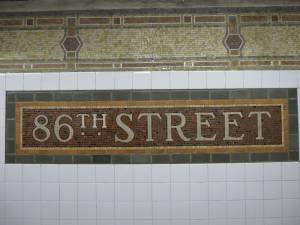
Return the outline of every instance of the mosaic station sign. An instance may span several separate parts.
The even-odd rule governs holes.
[[[130,101],[58,102],[16,102],[16,154],[104,154],[153,153],[190,153],[213,152],[280,152],[288,150],[288,103],[286,99],[245,99],[241,100],[202,100]]]

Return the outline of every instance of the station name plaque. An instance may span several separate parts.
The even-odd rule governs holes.
[[[70,102],[16,102],[16,154],[27,154],[118,154],[143,153],[147,154],[174,153],[243,152],[279,152],[288,151],[288,103],[286,99],[241,99],[237,100],[199,100],[137,101],[110,101]]]

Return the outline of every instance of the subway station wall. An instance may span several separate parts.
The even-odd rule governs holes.
[[[300,178],[300,164],[295,157],[293,162],[272,162],[264,159],[260,162],[236,163],[134,164],[82,164],[78,165],[56,164],[32,164],[31,160],[26,163],[5,163],[5,150],[6,104],[9,94],[23,91],[34,92],[42,92],[107,91],[142,92],[147,89],[151,92],[172,93],[176,91],[177,95],[194,90],[202,91],[233,90],[286,90],[287,95],[292,92],[295,100],[295,91],[300,85],[300,72],[296,70],[255,71],[207,71],[177,72],[173,71],[153,72],[95,72],[43,73],[8,73],[0,75],[0,181],[0,224],[10,225],[15,224],[41,224],[45,225],[90,224],[96,225],[135,224],[171,225],[178,224],[243,224],[260,225],[265,224],[298,225],[300,221]]]

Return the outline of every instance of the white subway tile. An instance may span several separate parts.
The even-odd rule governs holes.
[[[98,183],[97,186],[97,200],[100,201],[114,201],[115,197],[115,184],[113,183]]]
[[[60,207],[59,205],[60,212],[59,210],[60,219],[72,219],[77,218],[77,202],[69,201],[60,201]]]
[[[166,71],[162,71],[158,72],[154,71],[151,75],[152,85],[152,89],[170,89],[171,82],[170,81],[170,72]]]
[[[61,73],[60,74],[60,90],[77,90],[77,82],[78,84],[77,72],[63,72]]]
[[[96,81],[95,72],[79,72],[77,73],[78,79],[78,90],[94,90],[96,87]]]
[[[42,219],[41,222],[42,225],[59,225],[59,220],[57,219]]]
[[[5,202],[4,201],[0,201],[0,224],[6,224],[4,223],[5,213]],[[4,220],[1,220],[2,219]]]
[[[281,199],[277,199],[275,200],[264,200],[264,217],[280,217],[282,216],[282,212]]]
[[[132,89],[133,87],[133,73],[131,72],[115,72],[115,83],[114,88],[117,89]]]
[[[213,88],[217,89],[221,88],[222,89],[226,87],[225,84],[226,79],[225,74],[225,72],[221,71],[207,71],[206,76],[207,74],[207,88]]]
[[[263,206],[264,208],[263,200],[246,200],[246,217],[249,218],[258,218],[263,217]]]
[[[171,218],[170,213],[171,213],[171,209],[170,207],[171,203],[167,201],[154,201],[153,204],[153,219],[169,219]]]
[[[77,224],[77,220],[71,219],[63,219],[59,221],[59,225],[70,225]]]
[[[264,221],[264,225],[282,225],[282,219],[280,218],[265,218]]]
[[[134,219],[136,220],[147,219],[152,220],[152,202],[135,202],[134,205]]]
[[[78,183],[78,201],[94,201],[96,198],[96,187],[95,183]]]
[[[250,181],[245,183],[246,187],[246,199],[262,199],[263,197],[263,182],[261,181]]]
[[[93,165],[78,165],[78,182],[95,182],[95,166]]]
[[[42,165],[41,166],[41,181],[44,182],[58,182],[59,180],[59,167],[58,165],[44,164]]]
[[[189,71],[189,89],[206,89],[207,87],[207,83],[206,72],[204,71]]]
[[[0,165],[5,163],[5,128],[0,128]],[[4,174],[4,170],[2,171],[3,173]],[[4,178],[4,177],[3,175],[3,180]]]
[[[282,177],[281,172],[282,172],[281,167],[282,164],[281,163],[273,162],[271,163],[264,163],[264,180],[281,180]]]
[[[209,200],[212,201],[216,201],[225,200],[226,198],[226,183],[224,182],[209,182]]]
[[[115,182],[132,182],[133,180],[133,169],[132,165],[115,165]]]
[[[280,87],[279,82],[280,82],[279,71],[269,70],[271,71],[262,71],[262,87],[265,88],[276,88]]]
[[[78,225],[97,225],[97,220],[95,219],[79,219],[78,221]]]
[[[171,200],[174,201],[188,201],[190,196],[189,189],[190,188],[189,183],[172,183],[171,186]]]
[[[119,203],[115,205],[115,219],[132,219],[133,217],[133,203],[131,202],[119,202]]]
[[[0,91],[2,91],[6,89],[6,74],[4,73],[0,73]]]
[[[22,182],[22,168],[23,168],[22,164],[7,164],[5,167],[5,181],[8,182]]]
[[[65,182],[77,182],[77,166],[75,165],[60,165],[59,168],[60,182],[64,183]]]
[[[248,218],[250,219],[246,219],[246,225],[264,225],[264,221],[263,218]]]
[[[24,225],[24,219],[16,218],[6,218],[5,220],[5,224],[16,225]]]
[[[152,164],[152,182],[170,182],[170,165],[166,164]]]
[[[283,196],[281,196],[282,192],[281,185],[281,181],[265,181],[264,184],[264,199],[279,199]]]
[[[5,165],[0,163],[0,183],[4,182],[5,180]]]
[[[97,219],[106,220],[110,219],[114,219],[114,202],[108,202],[101,201],[97,202]],[[102,224],[101,222],[100,224]]]
[[[0,109],[5,110],[6,104],[6,92],[4,91],[0,91]]]
[[[134,186],[134,200],[137,201],[151,201],[152,197],[152,187],[151,183],[135,183]]]
[[[245,183],[243,182],[228,182],[227,185],[227,199],[230,200],[240,200],[245,198]]]
[[[170,183],[152,183],[152,197],[153,201],[166,201],[170,200]]]
[[[299,162],[283,162],[282,165],[282,179],[285,180],[299,180]]]
[[[228,164],[227,167],[227,181],[243,181],[245,177],[245,164],[239,163],[235,163],[231,164]]]
[[[262,78],[261,71],[244,71],[244,88],[260,88],[261,86]]]
[[[249,181],[259,181],[263,180],[263,164],[261,163],[247,163],[246,165],[245,163],[246,180]]]
[[[9,91],[19,91],[24,89],[23,82],[24,82],[23,73],[7,73],[6,76],[6,90]]]
[[[5,204],[5,217],[8,219],[22,219],[24,218],[23,209],[23,201],[6,201]],[[8,224],[10,224],[9,222]]]
[[[41,74],[39,73],[24,73],[24,90],[28,91],[35,90],[40,90],[41,88]]]
[[[78,204],[78,219],[96,219],[96,201],[79,201]]]
[[[171,71],[170,74],[170,81],[171,89],[187,89],[189,86],[189,73],[186,71]]]
[[[37,201],[41,200],[41,190],[40,183],[36,182],[27,182],[23,183],[24,196],[24,200],[31,201]]]
[[[204,200],[208,200],[208,182],[203,182],[199,183],[191,183],[190,186],[190,199],[196,201]]]
[[[243,88],[244,84],[244,71],[227,71],[225,72],[226,78],[226,88]]]
[[[242,201],[228,201],[227,203],[228,213],[227,217],[230,218],[234,219],[235,218],[241,218],[241,219],[245,217],[245,202],[244,200]]]
[[[280,77],[280,87],[283,88],[296,88],[297,86],[297,71],[289,70],[281,70],[279,71]]]
[[[41,199],[44,201],[58,201],[60,199],[59,184],[57,183],[42,183],[41,186]]]
[[[282,186],[283,198],[290,198],[299,199],[300,196],[299,181],[282,181]]]
[[[24,201],[23,206],[24,216],[25,220],[27,218],[31,218],[31,219],[35,218],[36,219],[40,219],[41,216],[40,203],[39,201]]]
[[[209,218],[211,219],[215,219],[226,218],[226,201],[210,201],[209,204]]]
[[[59,73],[43,73],[41,77],[41,90],[59,90],[60,84],[60,78]]]
[[[97,165],[95,166],[96,170],[96,182],[114,182],[115,178],[114,171],[114,165]]]
[[[151,182],[151,165],[149,164],[136,164],[134,165],[133,166],[133,181],[136,182]]]
[[[58,198],[62,201],[76,201],[77,199],[77,189],[78,191],[77,183],[60,183],[60,191],[59,189],[60,198]]]
[[[300,218],[299,216],[297,217],[291,217],[283,218],[283,224],[294,225],[299,225],[300,223]]]
[[[96,89],[101,90],[112,90],[114,89],[115,77],[113,72],[97,72],[96,75]]]
[[[23,222],[23,225],[40,225],[40,218],[32,218],[28,219],[30,218],[25,218]]]
[[[187,201],[173,201],[171,204],[171,211],[172,219],[189,219],[189,212],[190,214],[189,207],[189,202]]]
[[[171,182],[189,182],[189,165],[187,164],[172,164],[171,167]]]
[[[145,72],[133,72],[133,89],[151,89],[151,72],[147,71],[143,71]]]
[[[208,209],[208,205],[209,207],[208,201],[192,201],[190,204],[190,219],[193,220],[199,220],[208,219],[208,213],[209,215]]]
[[[7,183],[5,183],[5,199],[9,201],[19,201],[23,200],[23,183],[11,182]]]
[[[190,164],[190,182],[203,182],[208,180],[208,176],[207,165],[205,164]]]
[[[59,202],[57,201],[42,201],[41,204],[41,218],[44,219],[52,219],[54,220],[59,218]]]
[[[26,182],[39,182],[41,178],[40,167],[40,165],[36,164],[37,165],[31,164],[24,164],[23,167],[23,181]]]
[[[209,181],[225,181],[226,179],[226,164],[208,164],[208,177]]]
[[[0,128],[5,128],[5,109],[3,108],[2,110],[0,107]]]
[[[299,217],[300,201],[299,199],[283,199],[283,205],[282,203],[283,211],[283,217]]]
[[[115,195],[116,201],[133,201],[133,194],[134,192],[133,187],[133,183],[116,183],[115,186]]]
[[[210,219],[209,221],[209,225],[221,225],[226,224],[227,220],[226,222],[226,219]]]

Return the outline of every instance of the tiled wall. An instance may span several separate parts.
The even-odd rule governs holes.
[[[231,71],[225,72],[218,71],[214,72],[159,72],[91,73],[9,74],[0,74],[0,224],[7,225],[97,225],[141,225],[190,225],[201,224],[217,225],[221,224],[248,225],[300,225],[300,178],[300,162],[262,163],[210,164],[190,164],[106,165],[90,165],[4,164],[4,155],[5,101],[6,91],[39,90],[57,90],[158,89],[216,89],[239,88],[300,88],[300,71]]]

